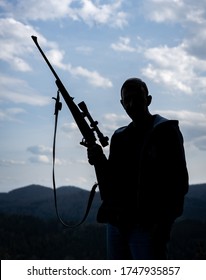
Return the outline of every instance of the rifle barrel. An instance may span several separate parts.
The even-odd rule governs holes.
[[[43,51],[39,45],[37,39],[37,37],[32,35],[31,37],[33,40],[35,44],[39,50],[42,55],[44,59],[48,65],[50,69],[54,75],[57,80],[60,80],[57,74],[54,69],[45,55]]]

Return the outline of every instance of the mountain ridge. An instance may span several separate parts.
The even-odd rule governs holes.
[[[26,186],[12,190],[6,193],[0,193],[0,212],[13,214],[28,215],[34,216],[45,219],[56,218],[56,213],[54,203],[54,196],[52,188],[35,184],[31,184]],[[66,219],[78,221],[84,215],[89,197],[90,191],[74,186],[61,186],[56,189],[58,208],[60,214]],[[189,190],[185,198],[185,207],[183,215],[180,219],[193,219],[206,220],[206,183],[201,184],[196,184],[190,185]],[[95,195],[88,219],[89,222],[94,222],[96,219],[96,215],[101,202],[100,195],[98,190]]]
[[[107,259],[106,248],[106,226],[96,222],[96,215],[101,202],[99,192],[96,193],[89,215],[85,222],[80,227],[70,228],[65,228],[58,219],[55,211],[53,190],[48,187],[33,184],[10,191],[7,193],[0,193],[0,221],[1,225],[0,238],[0,255],[1,259],[33,259],[50,259],[59,260],[66,259],[81,260],[88,259],[92,260],[97,259]],[[190,186],[190,190],[185,199],[185,209],[183,214],[175,223],[171,234],[171,238],[169,254],[169,259],[185,260],[190,259],[206,259],[206,184]],[[61,219],[67,224],[72,225],[79,223],[84,215],[89,195],[89,191],[73,186],[64,186],[57,188],[57,197],[58,207]]]
[[[7,193],[0,193],[0,212],[9,214],[28,215],[34,216],[39,218],[48,219],[52,219],[56,218],[56,211],[54,201],[54,194],[52,189],[41,185],[33,184],[26,186],[12,190]],[[63,186],[56,189],[58,210],[62,217],[66,219],[78,221],[83,217],[87,204],[90,192],[74,186]],[[100,204],[100,196],[98,191],[94,198],[91,210],[88,216],[88,221],[94,221],[96,216],[97,209]]]

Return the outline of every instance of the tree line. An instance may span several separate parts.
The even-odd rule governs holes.
[[[0,214],[0,222],[1,226],[0,231],[0,255],[1,259],[26,260],[36,259],[41,260],[47,259],[50,260],[73,259],[78,260],[95,259],[97,260],[106,259],[106,226],[96,223],[85,223],[79,227],[74,229],[68,229],[61,225],[57,219],[44,220],[31,216],[4,214]],[[206,222],[193,220],[183,220],[176,223],[173,230],[171,238],[171,245],[169,251],[169,259],[181,259],[185,260],[196,259],[206,259]]]

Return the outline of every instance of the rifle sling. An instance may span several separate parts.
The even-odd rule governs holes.
[[[55,118],[54,136],[53,139],[53,168],[52,172],[53,182],[54,200],[56,213],[58,218],[63,225],[69,228],[74,228],[80,226],[86,219],[89,213],[93,200],[95,195],[95,191],[98,185],[98,183],[95,183],[92,188],[90,192],[89,198],[87,203],[87,207],[84,215],[82,219],[79,223],[72,225],[65,223],[62,219],[60,215],[58,210],[57,195],[56,189],[55,174],[55,160],[56,142],[57,125],[58,121],[58,114],[61,109],[61,103],[59,100],[59,90],[57,93],[57,98],[52,98],[56,100],[55,109],[55,114],[54,112]]]

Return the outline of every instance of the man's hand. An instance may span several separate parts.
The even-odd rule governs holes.
[[[104,154],[101,146],[97,144],[95,144],[92,146],[87,148],[88,161],[91,165],[95,165],[101,162],[106,159],[105,155]]]

